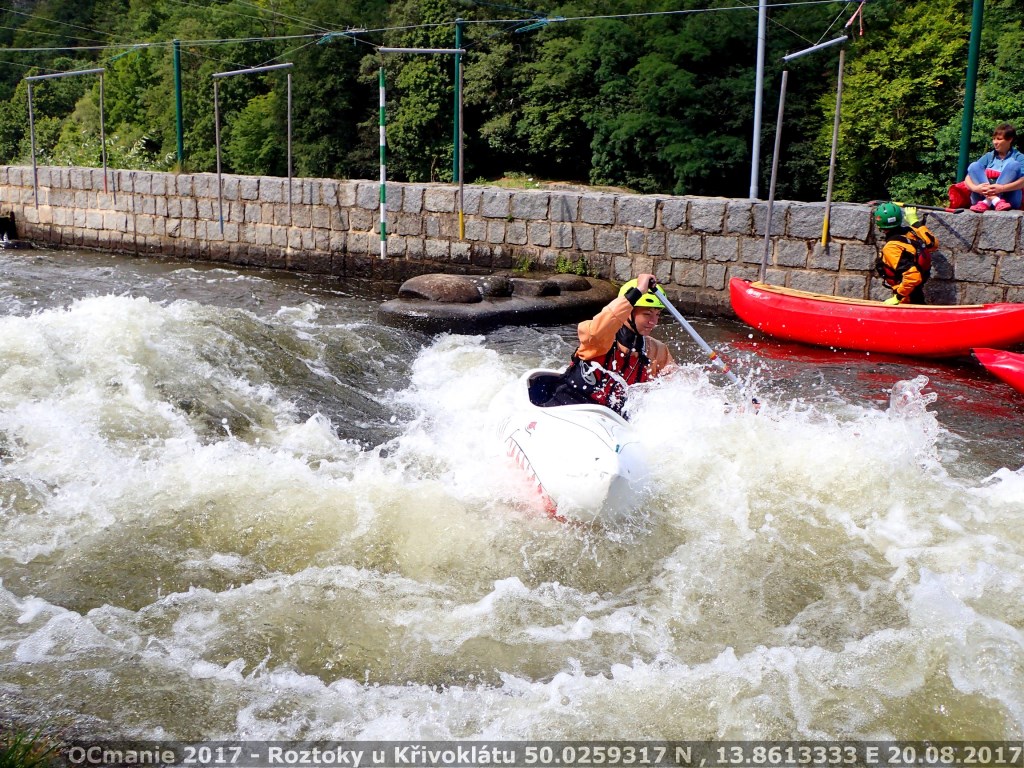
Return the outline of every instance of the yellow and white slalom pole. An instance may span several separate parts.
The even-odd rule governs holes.
[[[845,64],[845,48],[840,48],[839,58],[836,97],[828,179],[821,243],[823,247],[828,247],[830,239],[830,215],[832,200],[840,122],[843,87],[843,76]]]

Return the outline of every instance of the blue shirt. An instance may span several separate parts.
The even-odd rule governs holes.
[[[1016,160],[1024,169],[1024,154],[1017,150],[1016,146],[1011,146],[1005,157],[999,159],[994,150],[990,151],[981,157],[978,162],[986,169],[992,169],[998,171],[1002,171],[1005,163],[1009,160]]]

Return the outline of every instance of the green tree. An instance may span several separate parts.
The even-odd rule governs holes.
[[[2,101],[0,105],[0,161],[9,163],[19,159],[20,144],[25,135],[25,129],[27,122],[25,114],[25,110],[8,101]]]
[[[55,148],[61,134],[63,120],[72,112],[88,87],[93,86],[94,76],[58,78],[34,82],[32,89],[33,118],[35,126],[37,154],[43,158],[48,158]],[[22,79],[17,85],[9,100],[0,111],[0,148],[4,153],[0,161],[11,163],[31,160],[31,140],[28,122],[28,81]],[[53,61],[53,71],[69,71],[86,68],[87,63],[61,57]],[[47,74],[36,70],[29,70],[28,75]]]
[[[261,174],[283,176],[287,175],[287,152],[280,135],[275,117],[277,96],[275,91],[267,94],[252,97],[244,109],[234,114],[230,127],[230,137],[223,150],[230,167],[240,174]]]
[[[849,200],[883,198],[908,192],[918,197],[926,191],[922,169],[941,129],[949,123],[955,104],[962,103],[962,86],[966,52],[968,23],[959,0],[921,0],[917,2],[880,4],[867,15],[867,24],[885,29],[885,34],[873,34],[854,50],[845,80],[835,193],[838,198]],[[956,161],[931,155],[931,165],[942,165],[947,179]],[[823,126],[819,134],[818,157],[828,158],[828,147]],[[930,197],[935,197],[940,191],[934,188]],[[823,96],[822,112],[828,100]],[[834,110],[834,98],[827,111]]]
[[[734,194],[749,165],[749,139],[741,135],[748,122],[742,116],[749,112],[754,88],[748,60],[738,55],[752,43],[748,31],[750,16],[723,11],[716,14],[642,17],[619,32],[625,39],[616,47],[626,54],[622,65],[603,66],[599,71],[609,71],[608,81],[602,84],[598,110],[594,113],[593,180],[624,184],[646,192],[668,191],[680,194]],[[640,50],[631,51],[628,40],[639,40]],[[733,52],[729,57],[720,55],[726,50]]]
[[[366,50],[365,44],[338,39],[332,42],[308,47],[295,59],[293,117],[293,149],[296,173],[300,175],[345,178],[361,173],[365,175],[376,162],[376,149],[368,155],[362,154],[358,124],[377,112],[377,91],[359,80],[359,63]],[[283,126],[285,106],[278,101],[278,122]]]
[[[537,33],[538,49],[534,60],[525,64],[521,78],[522,94],[521,118],[516,123],[517,136],[527,150],[528,169],[575,179],[587,179],[591,168],[590,148],[594,135],[590,117],[599,96],[600,78],[595,75],[601,62],[602,39],[599,31],[591,25],[559,24]]]
[[[505,172],[618,185],[646,192],[743,196],[749,175],[757,17],[755,4],[723,0],[575,0],[528,10],[491,0],[120,0],[43,1],[0,8],[0,43],[33,51],[8,50],[0,67],[0,162],[28,160],[26,74],[105,67],[104,119],[110,165],[132,168],[171,167],[177,148],[172,40],[181,39],[186,168],[209,171],[215,167],[213,72],[292,61],[293,162],[297,175],[374,177],[377,167],[377,71],[382,62],[387,69],[389,176],[399,180],[451,179],[454,66],[449,55],[383,55],[368,46],[448,48],[454,44],[454,19],[464,17],[464,129],[467,178],[492,178]],[[864,6],[866,34],[848,42],[835,197],[854,200],[889,196],[923,201],[942,198],[956,168],[968,31],[967,0],[876,0]],[[790,70],[777,196],[821,200],[827,175],[836,82],[836,50],[782,64],[782,56],[832,36],[854,7],[844,7],[838,20],[834,4],[771,2],[761,150],[772,147],[774,98],[783,67]],[[223,158],[226,171],[285,174],[287,103],[284,72],[219,80]],[[1019,98],[1024,81],[1024,8],[1018,0],[987,0],[972,157],[985,150],[994,123],[1023,120]],[[99,89],[96,77],[48,80],[33,87],[40,161],[99,164]],[[764,151],[760,180],[766,189],[770,165]],[[48,49],[79,46],[73,55]],[[372,31],[337,34],[358,27]]]
[[[463,41],[468,53],[464,58],[463,78],[465,150],[463,160],[467,178],[493,179],[504,175],[505,171],[537,171],[547,160],[539,162],[529,150],[529,136],[522,126],[527,89],[530,84],[529,68],[538,50],[538,43],[547,33],[515,32],[526,23],[497,21],[491,24],[466,25]],[[544,173],[551,173],[553,166],[548,166]],[[490,9],[492,15],[503,9]]]
[[[414,181],[448,180],[452,179],[452,106],[454,98],[452,56],[443,54],[401,54],[389,56],[384,63],[388,97],[387,130],[389,175]],[[390,47],[435,48],[451,48],[454,41],[454,19],[460,15],[461,5],[447,0],[406,0],[389,5],[388,23],[394,29],[384,35],[385,44]],[[374,81],[379,64],[378,57],[369,57],[363,61],[363,77],[366,82]]]

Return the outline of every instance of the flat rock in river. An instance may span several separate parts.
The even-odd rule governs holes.
[[[609,281],[569,274],[542,275],[537,277],[499,274],[486,276],[430,274],[411,278],[400,287],[398,298],[384,302],[378,309],[378,318],[385,324],[412,328],[428,332],[478,333],[505,325],[530,325],[575,322],[591,317],[617,295],[617,289]]]

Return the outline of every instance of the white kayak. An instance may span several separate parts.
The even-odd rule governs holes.
[[[498,436],[507,453],[536,485],[552,516],[584,522],[612,522],[639,508],[648,473],[645,455],[636,433],[622,417],[606,407],[594,404],[564,405],[541,408],[560,378],[560,372],[544,369],[533,369],[525,373],[518,382],[510,413],[498,426]]]

